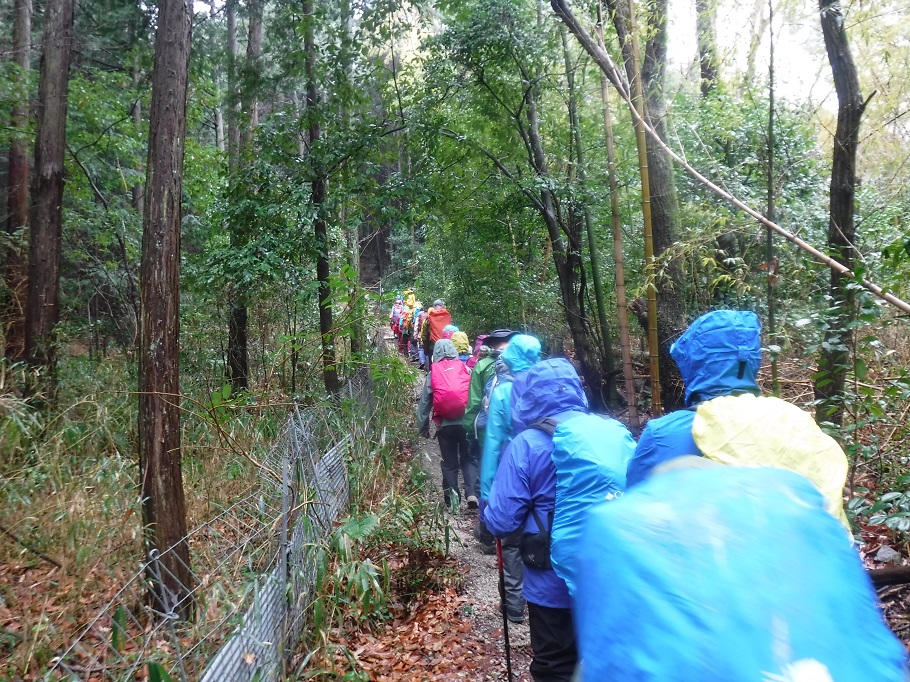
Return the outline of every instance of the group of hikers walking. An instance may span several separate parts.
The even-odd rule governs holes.
[[[462,502],[479,511],[474,534],[485,552],[499,551],[500,585],[508,657],[508,623],[523,623],[527,612],[533,656],[529,671],[535,682],[629,680],[834,682],[858,680],[908,681],[907,653],[882,620],[875,593],[852,544],[841,497],[848,469],[844,452],[804,411],[780,399],[760,396],[757,376],[761,363],[760,323],[754,312],[719,310],[700,316],[670,349],[685,383],[685,409],[649,421],[638,440],[618,420],[592,413],[577,371],[566,358],[544,358],[538,338],[503,328],[479,337],[470,356],[455,346],[449,311],[437,300],[418,333],[437,309],[445,312],[446,324],[427,334],[422,362],[428,370],[418,406],[417,431],[428,439],[432,421],[440,447],[444,502],[453,510]]]
[[[417,301],[413,291],[407,290],[402,294],[397,296],[389,316],[390,325],[395,336],[399,353],[417,362],[422,369],[428,369],[433,360],[433,353],[436,342],[442,339],[448,339],[453,343],[461,359],[473,367],[470,344],[467,334],[459,330],[452,322],[452,317],[441,299],[437,299],[429,309],[425,309],[422,303]]]

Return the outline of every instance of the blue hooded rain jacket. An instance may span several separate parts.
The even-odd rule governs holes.
[[[513,434],[511,412],[512,382],[522,373],[534,366],[540,359],[541,345],[538,339],[529,335],[516,335],[502,354],[500,359],[512,376],[512,380],[501,380],[496,385],[490,397],[488,418],[481,462],[481,498],[487,499],[503,453],[511,441]]]
[[[490,490],[484,518],[488,528],[496,537],[505,537],[521,528],[524,532],[536,534],[539,530],[531,512],[532,507],[544,524],[555,506],[556,470],[551,458],[553,447],[551,436],[538,429],[527,427],[543,418],[564,416],[571,412],[587,412],[588,404],[577,373],[567,359],[557,358],[539,362],[514,380],[511,392],[511,411],[514,437],[503,455]],[[523,595],[528,602],[551,608],[571,608],[572,601],[565,583],[552,569],[540,570],[524,566]]]
[[[691,436],[696,404],[716,397],[737,393],[761,393],[755,379],[761,365],[760,321],[755,313],[748,311],[718,310],[704,314],[693,322],[687,330],[671,347],[671,354],[678,366],[685,384],[685,401],[687,408],[650,421],[642,433],[627,472],[627,489],[644,480],[656,466],[667,460],[684,455],[702,455]]]

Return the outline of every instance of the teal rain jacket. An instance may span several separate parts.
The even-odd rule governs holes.
[[[487,499],[503,453],[511,441],[513,434],[510,405],[512,389],[512,380],[501,380],[495,387],[490,398],[488,418],[481,460],[481,498]],[[533,336],[520,334],[512,338],[508,346],[501,355],[501,360],[513,379],[540,361],[541,347],[540,341]]]

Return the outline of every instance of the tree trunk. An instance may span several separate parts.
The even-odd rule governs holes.
[[[141,266],[141,314],[139,356],[139,450],[142,505],[146,547],[150,554],[149,573],[152,604],[163,613],[174,613],[187,619],[191,614],[194,576],[191,572],[181,467],[179,353],[179,277],[182,180],[187,112],[188,73],[193,10],[191,0],[160,0],[155,47]]]
[[[216,96],[213,111],[216,148],[222,153],[226,152],[225,131],[224,117],[222,109],[221,74],[222,73],[220,63],[216,62],[213,71],[212,77],[216,90]],[[220,10],[215,0],[209,0],[209,17],[211,21],[216,22]],[[212,48],[216,53],[218,49],[217,43],[212,45]]]
[[[30,233],[26,330],[26,358],[32,366],[43,368],[51,388],[55,367],[55,329],[59,316],[59,286],[62,232],[62,209],[66,123],[68,94],[68,73],[72,40],[73,0],[48,0],[45,10],[43,39],[44,49],[41,60],[37,113],[38,123],[35,146],[35,184],[30,219]]]
[[[631,353],[631,342],[629,329],[625,283],[623,242],[621,218],[616,170],[617,164],[614,143],[612,117],[609,105],[609,83],[605,74],[601,72],[601,93],[608,166],[608,183],[610,190],[611,218],[614,253],[614,268],[616,284],[617,312],[625,391],[629,414],[629,427],[637,434],[640,424]],[[604,49],[602,10],[598,4],[598,40],[600,47]]]
[[[696,0],[696,27],[700,69],[700,90],[703,97],[707,96],[717,87],[718,73],[716,21],[717,0]]]
[[[238,0],[227,0],[226,4],[227,24],[228,74],[228,101],[227,116],[228,130],[227,147],[230,170],[235,170],[237,166],[240,146],[238,74],[238,53],[236,7]]]
[[[561,32],[568,89],[568,104],[572,143],[575,151],[576,163],[576,171],[582,202],[580,208],[583,214],[588,246],[595,296],[595,301],[602,345],[601,352],[601,375],[606,379],[606,385],[598,388],[601,395],[599,399],[609,407],[617,402],[612,345],[612,337],[606,311],[606,306],[601,275],[601,265],[593,220],[587,202],[587,182],[584,153],[578,115],[575,81],[568,41],[567,32],[564,27]]]
[[[650,151],[644,128],[647,115],[642,80],[642,71],[639,65],[639,46],[635,26],[632,3],[621,0],[606,0],[617,34],[630,87],[631,101],[634,107],[633,124],[636,135],[636,142],[641,183],[645,265],[647,289],[647,311],[645,315],[636,314],[647,333],[648,344],[652,415],[659,416],[663,411],[661,380],[663,373],[663,361],[659,336],[658,291],[655,281],[655,264],[654,231],[649,167]],[[568,12],[567,6],[557,4],[563,13]],[[583,43],[590,54],[591,48]]]
[[[262,15],[263,11],[262,0],[249,0],[248,38],[243,83],[243,103],[244,125],[240,134],[239,164],[247,165],[253,162],[255,129],[258,125],[258,73],[262,47],[263,27]],[[232,286],[228,341],[228,377],[234,391],[248,390],[249,385],[248,305],[249,297],[245,287]],[[248,226],[235,224],[230,227],[233,247],[244,247],[250,238]]]
[[[319,157],[319,144],[321,136],[318,107],[319,102],[316,69],[316,51],[313,0],[303,0],[303,12],[306,18],[306,25],[304,38],[307,112],[310,148],[310,164],[312,171],[311,203],[315,212],[314,233],[317,249],[316,274],[318,283],[319,323],[322,346],[323,372],[324,385],[327,392],[336,393],[339,388],[331,302],[331,291],[329,283],[330,270],[327,225],[324,206],[327,184],[324,168]]]
[[[567,231],[568,241],[564,240],[552,191],[548,189],[550,176],[539,128],[537,90],[533,87],[528,90],[527,101],[527,135],[531,149],[531,159],[537,176],[541,179],[540,200],[537,207],[546,224],[549,240],[552,245],[552,255],[559,282],[561,298],[570,332],[575,346],[576,357],[594,409],[603,409],[604,403],[602,396],[603,377],[588,335],[588,322],[579,301],[580,297],[579,277],[584,265],[581,260],[581,245],[579,236],[571,224]],[[528,81],[527,74],[522,75]]]
[[[855,237],[854,208],[856,177],[856,154],[859,140],[858,135],[862,116],[865,107],[855,65],[849,45],[840,4],[835,0],[819,0],[820,16],[825,45],[831,68],[838,99],[838,115],[834,143],[830,195],[828,245],[830,256],[852,270]],[[840,272],[831,270],[830,290],[835,312],[829,319],[829,327],[825,334],[825,343],[820,353],[818,371],[815,378],[816,416],[817,421],[829,421],[839,426],[843,423],[843,395],[848,366],[851,331],[850,324],[854,316],[854,298]]]
[[[667,266],[665,275],[656,279],[658,302],[658,331],[662,402],[665,410],[670,411],[684,406],[684,389],[681,375],[669,351],[672,343],[686,328],[685,308],[682,296],[682,273],[678,262],[672,260]],[[642,73],[646,102],[646,119],[663,141],[667,142],[666,105],[664,91],[664,70],[667,59],[667,0],[651,0],[648,18],[647,33],[649,37],[642,67]],[[660,257],[675,241],[679,228],[679,212],[672,161],[665,151],[653,144],[648,144],[648,158],[654,250],[655,257]]]
[[[142,114],[141,101],[138,97],[140,78],[139,60],[137,55],[134,61],[132,72],[132,77],[134,90],[137,95],[137,99],[134,105],[132,113],[132,120],[137,132],[140,131],[142,123]],[[142,183],[136,182],[131,191],[133,208],[141,218],[144,202],[144,187]]]
[[[18,67],[15,77],[20,89],[12,107],[8,175],[9,195],[8,193],[6,231],[11,235],[28,225],[29,209],[29,165],[24,137],[28,122],[28,98],[25,92],[30,65],[32,0],[16,0],[13,40],[14,61]],[[11,246],[3,256],[5,270],[3,274],[7,290],[7,297],[3,304],[2,318],[0,322],[5,339],[5,356],[15,361],[23,358],[25,350],[25,310],[27,295],[26,263],[21,249]]]

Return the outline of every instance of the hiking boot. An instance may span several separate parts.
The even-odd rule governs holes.
[[[490,545],[480,542],[481,552],[486,555],[495,555],[497,552],[497,548],[495,544]]]
[[[478,510],[478,501],[477,496],[471,495],[467,497],[467,503],[468,509],[474,510]]]

